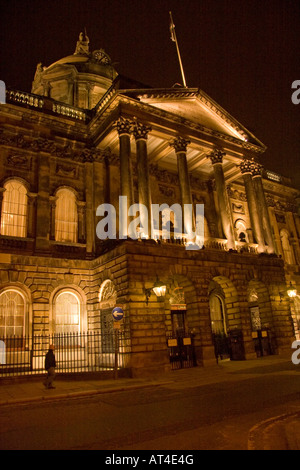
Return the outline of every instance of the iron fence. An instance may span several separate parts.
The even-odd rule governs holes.
[[[43,334],[31,336],[18,336],[0,337],[0,377],[28,375],[40,374],[45,372],[45,356],[51,344],[55,345],[56,373],[72,373],[105,371],[109,370],[113,371],[127,367],[130,350],[130,340],[129,335],[126,331],[116,330],[112,330],[108,332],[95,331],[82,333]]]

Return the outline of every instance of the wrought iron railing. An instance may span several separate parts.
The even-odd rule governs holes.
[[[127,367],[130,350],[130,341],[129,334],[125,331],[112,329],[106,332],[96,331],[81,333],[73,333],[26,336],[16,336],[0,337],[0,377],[32,375],[40,374],[45,372],[45,356],[51,344],[55,345],[56,373],[73,373],[107,371],[107,370],[114,371]]]

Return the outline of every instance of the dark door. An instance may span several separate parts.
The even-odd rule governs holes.
[[[168,337],[168,342],[170,357],[170,361],[173,369],[187,368],[195,366],[196,362],[193,344],[193,338],[191,334],[187,332],[186,319],[186,310],[177,310],[175,311],[171,311],[172,323],[172,334]]]

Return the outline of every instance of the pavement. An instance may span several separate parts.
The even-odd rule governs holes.
[[[294,366],[291,362],[291,356],[269,356],[246,361],[225,361],[210,367],[204,368],[200,367],[170,371],[157,376],[138,378],[122,378],[112,379],[95,378],[89,379],[87,375],[85,379],[58,375],[55,382],[55,389],[47,390],[42,384],[43,378],[31,377],[16,379],[0,379],[0,407],[37,402],[47,402],[55,400],[70,399],[92,396],[114,392],[118,392],[173,384],[177,389],[181,389],[227,381],[239,381],[251,377],[256,373],[260,374],[265,373],[288,373],[292,375],[300,373],[300,366]],[[249,431],[248,444],[248,450],[300,450],[300,400],[298,406],[294,407],[292,412],[279,415],[258,423]]]

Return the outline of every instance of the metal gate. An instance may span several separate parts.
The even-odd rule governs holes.
[[[234,330],[228,331],[227,335],[223,333],[213,333],[213,342],[215,350],[215,354],[217,361],[226,359],[235,360],[245,360],[245,354],[243,338],[243,334],[241,330],[235,329]]]
[[[274,354],[274,347],[272,339],[271,331],[267,328],[263,328],[252,332],[252,337],[254,341],[255,353],[256,351],[257,357],[260,357]]]
[[[191,335],[186,333],[182,332],[182,334],[170,335],[168,338],[169,356],[172,370],[175,370],[183,368],[188,368],[196,366],[196,361],[194,348],[193,343],[193,339]]]

